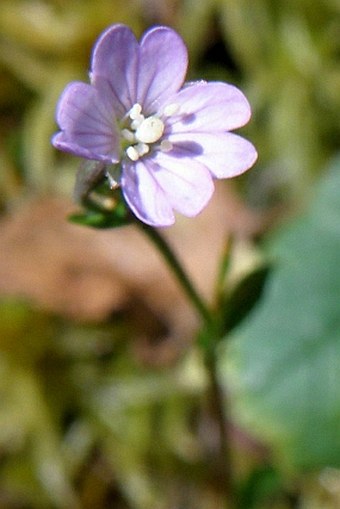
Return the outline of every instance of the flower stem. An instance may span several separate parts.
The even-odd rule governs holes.
[[[170,269],[176,277],[181,286],[186,293],[201,318],[204,325],[203,330],[202,339],[199,343],[204,353],[205,362],[209,383],[209,400],[213,417],[217,425],[219,438],[219,451],[215,465],[216,475],[219,486],[225,497],[226,508],[231,509],[235,507],[234,484],[231,456],[231,452],[228,421],[228,411],[227,402],[218,378],[216,347],[220,338],[218,337],[219,333],[218,328],[219,321],[200,296],[196,290],[177,257],[163,236],[155,229],[140,222],[136,223],[149,238],[161,253]]]
[[[227,399],[222,389],[218,379],[217,361],[216,350],[215,350],[206,355],[205,363],[209,380],[209,394],[212,414],[217,426],[217,430],[219,437],[219,451],[215,465],[219,490],[225,498],[226,509],[234,509],[236,500],[235,500],[234,477],[232,465],[231,444],[229,429],[230,429],[228,415],[229,408]]]
[[[213,318],[212,314],[196,290],[187,274],[186,273],[183,268],[177,257],[163,236],[155,229],[142,223],[138,222],[139,226],[158,249],[167,263],[169,267],[186,293],[198,313],[202,319],[206,326],[208,326],[213,322]]]

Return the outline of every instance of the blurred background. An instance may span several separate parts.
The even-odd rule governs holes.
[[[219,182],[212,202],[197,219],[178,218],[176,225],[164,232],[180,256],[201,293],[211,301],[218,264],[230,235],[234,236],[230,281],[230,302],[238,283],[244,282],[234,313],[258,298],[246,320],[229,320],[231,333],[221,345],[220,372],[231,403],[231,437],[239,493],[237,505],[241,509],[335,509],[340,507],[340,184],[339,140],[340,136],[340,0],[0,0],[0,509],[219,509],[224,507],[214,460],[217,430],[209,411],[205,372],[194,341],[200,323],[158,255],[134,227],[100,231],[71,224],[66,217],[78,208],[71,200],[78,160],[53,149],[49,140],[57,128],[54,118],[56,101],[67,83],[78,78],[86,82],[92,46],[102,30],[115,22],[127,23],[137,35],[156,23],[175,27],[187,44],[190,57],[189,79],[223,80],[241,87],[254,109],[252,121],[240,132],[254,143],[260,155],[256,166],[245,175],[230,182]],[[259,266],[265,268],[266,278],[249,278]]]

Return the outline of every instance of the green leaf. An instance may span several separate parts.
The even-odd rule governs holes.
[[[274,507],[265,504],[274,499],[274,496],[278,497],[283,490],[283,484],[279,472],[274,469],[270,466],[264,466],[253,469],[241,486],[239,497],[239,509],[262,509],[265,507]]]
[[[340,468],[340,239],[340,158],[338,158],[324,178],[317,186],[317,193],[308,212],[275,237],[269,245],[269,253],[276,259],[276,266],[268,278],[262,299],[235,333],[224,359],[224,372],[226,383],[234,398],[235,415],[244,426],[272,447],[274,455],[288,468],[312,469],[327,465]]]
[[[269,273],[269,267],[264,266],[258,268],[249,274],[242,280],[239,283],[230,295],[228,295],[224,304],[224,331],[228,332],[235,328],[250,312],[261,297],[266,280]]]
[[[97,210],[88,210],[79,213],[71,214],[68,219],[72,222],[80,225],[87,226],[100,229],[113,228],[125,226],[131,223],[132,219],[128,212],[123,204],[119,204],[114,210],[110,212]]]

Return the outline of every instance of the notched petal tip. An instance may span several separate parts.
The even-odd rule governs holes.
[[[168,98],[182,87],[185,79],[188,63],[188,54],[187,49],[183,40],[173,29],[162,26],[157,26],[147,31],[143,36],[140,42],[139,51],[139,61],[137,95],[137,102],[143,105],[144,110],[151,113]]]
[[[164,38],[168,38],[168,41],[172,39],[173,43],[175,41],[181,45],[182,45],[185,50],[186,56],[187,54],[186,46],[183,39],[175,30],[170,27],[162,25],[158,25],[151,28],[145,32],[142,36],[140,40],[140,46],[147,44],[148,39],[153,38],[158,38],[159,37]]]
[[[94,86],[101,80],[105,79],[109,85],[110,93],[110,100],[117,116],[122,117],[127,111],[136,101],[136,92],[138,68],[138,59],[139,47],[137,39],[129,27],[122,24],[117,24],[111,26],[101,35],[96,43],[92,53],[91,66],[91,82]]]
[[[131,44],[136,46],[138,43],[134,34],[130,28],[126,25],[118,23],[110,26],[99,36],[93,48],[91,60],[91,66],[90,75],[93,76],[96,72],[96,67],[100,72],[101,66],[107,64],[104,57],[110,57],[111,53],[115,50],[118,41],[126,43],[124,45]],[[122,54],[126,48],[125,48],[122,46],[120,49]]]

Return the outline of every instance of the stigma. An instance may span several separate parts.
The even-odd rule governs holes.
[[[159,118],[154,116],[150,116],[142,121],[138,128],[136,130],[135,136],[138,141],[144,143],[153,143],[157,141],[162,137],[164,130],[164,125],[163,121]]]

